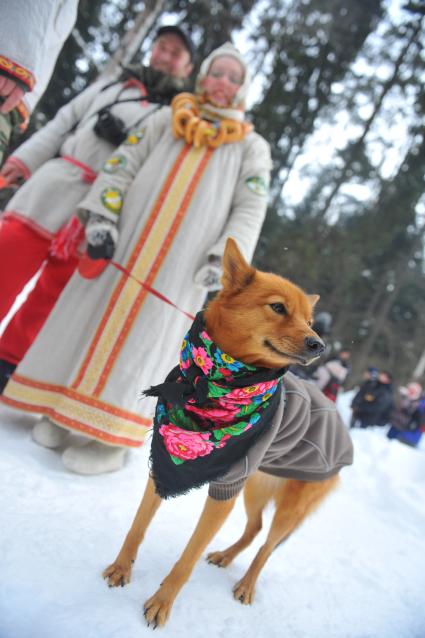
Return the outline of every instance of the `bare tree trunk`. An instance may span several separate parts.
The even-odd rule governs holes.
[[[95,57],[87,48],[87,43],[81,35],[79,30],[75,26],[72,31],[72,36],[76,42],[81,48],[82,51],[84,51],[84,56],[88,59],[90,64],[100,73],[99,62],[95,58]]]
[[[425,348],[412,374],[412,378],[415,379],[419,379],[424,375],[425,371]]]
[[[145,8],[136,19],[133,27],[123,37],[119,47],[102,72],[100,76],[108,76],[113,75],[119,66],[124,66],[130,62],[136,53],[158,17],[163,12],[168,0],[151,0],[145,2]]]
[[[379,314],[374,321],[370,333],[357,356],[356,367],[360,371],[364,370],[368,364],[370,355],[377,337],[382,333],[390,311],[404,282],[405,276],[398,276],[393,290],[388,295],[380,309]]]

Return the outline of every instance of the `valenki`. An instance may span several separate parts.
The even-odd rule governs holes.
[[[164,383],[150,388],[143,394],[159,397],[156,409],[150,461],[152,474],[158,494],[163,498],[176,496],[215,480],[224,474],[232,464],[242,457],[269,425],[281,396],[279,390],[286,368],[273,370],[245,364],[224,353],[212,340],[206,331],[203,316],[200,311],[182,343],[180,362],[169,374]]]

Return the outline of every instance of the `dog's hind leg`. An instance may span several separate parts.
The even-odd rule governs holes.
[[[146,531],[162,500],[155,491],[153,479],[149,477],[143,497],[131,527],[126,537],[122,547],[114,563],[104,570],[103,576],[107,581],[110,587],[119,585],[123,586],[130,582],[132,565],[135,560],[139,546],[143,539]]]
[[[247,522],[243,533],[239,540],[225,550],[210,553],[207,557],[207,561],[220,567],[225,567],[230,564],[239,553],[249,546],[255,537],[262,529],[262,513],[265,506],[272,498],[278,485],[281,485],[282,479],[271,476],[260,472],[256,472],[247,479],[244,489],[244,500],[247,517]]]
[[[340,480],[335,476],[321,482],[306,482],[289,479],[285,481],[282,487],[275,495],[276,509],[269,533],[264,544],[259,550],[248,570],[244,576],[235,586],[233,590],[234,597],[245,605],[253,602],[256,582],[262,568],[277,545],[288,538],[293,531],[301,524],[306,517],[316,509],[331,490],[335,488]]]
[[[221,501],[208,497],[202,513],[194,532],[181,556],[158,590],[144,605],[145,615],[148,625],[152,623],[154,627],[165,624],[170,613],[174,601],[180,590],[188,579],[197,561],[206,547],[223,524],[233,507],[237,496],[227,500]]]

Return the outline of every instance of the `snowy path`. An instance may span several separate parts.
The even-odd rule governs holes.
[[[201,560],[176,602],[167,628],[156,631],[166,638],[246,637],[285,638],[425,638],[425,450],[415,450],[387,440],[382,431],[354,431],[355,465],[343,472],[343,487],[285,544],[276,550],[260,577],[254,606],[246,608],[233,600],[230,589],[247,568],[265,535],[266,531],[227,570],[214,568]],[[0,535],[2,582],[0,593],[0,638],[133,638],[152,635],[141,614],[143,601],[153,593],[178,556],[192,530],[205,497],[205,489],[164,504],[147,535],[134,570],[132,583],[123,589],[108,589],[99,573],[115,557],[140,500],[147,473],[147,448],[131,454],[122,472],[96,477],[80,477],[63,471],[59,454],[39,447],[29,437],[34,418],[0,407],[1,526]],[[240,533],[244,523],[242,499],[211,546],[211,550],[229,545]],[[271,517],[271,510],[266,512],[266,530]]]

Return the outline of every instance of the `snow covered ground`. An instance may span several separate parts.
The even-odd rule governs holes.
[[[265,537],[266,530],[226,569],[218,569],[201,560],[175,603],[168,625],[156,633],[174,638],[232,637],[243,638],[425,638],[425,448],[415,450],[386,439],[384,430],[354,430],[355,464],[342,472],[343,486],[317,511],[291,539],[275,551],[259,578],[256,599],[251,607],[241,606],[231,595],[232,585],[242,576]],[[1,478],[0,501],[0,549],[2,584],[0,588],[0,638],[133,638],[151,635],[142,615],[143,601],[153,593],[178,556],[192,530],[207,491],[203,489],[163,504],[140,550],[130,586],[110,590],[99,575],[104,567],[114,559],[139,503],[147,473],[147,448],[131,453],[122,472],[96,477],[80,477],[63,470],[59,453],[46,450],[33,443],[29,434],[35,418],[0,407],[0,458]],[[209,549],[222,549],[238,537],[245,522],[241,498]],[[341,398],[341,410],[348,419],[350,394]],[[266,511],[265,529],[273,513]]]

